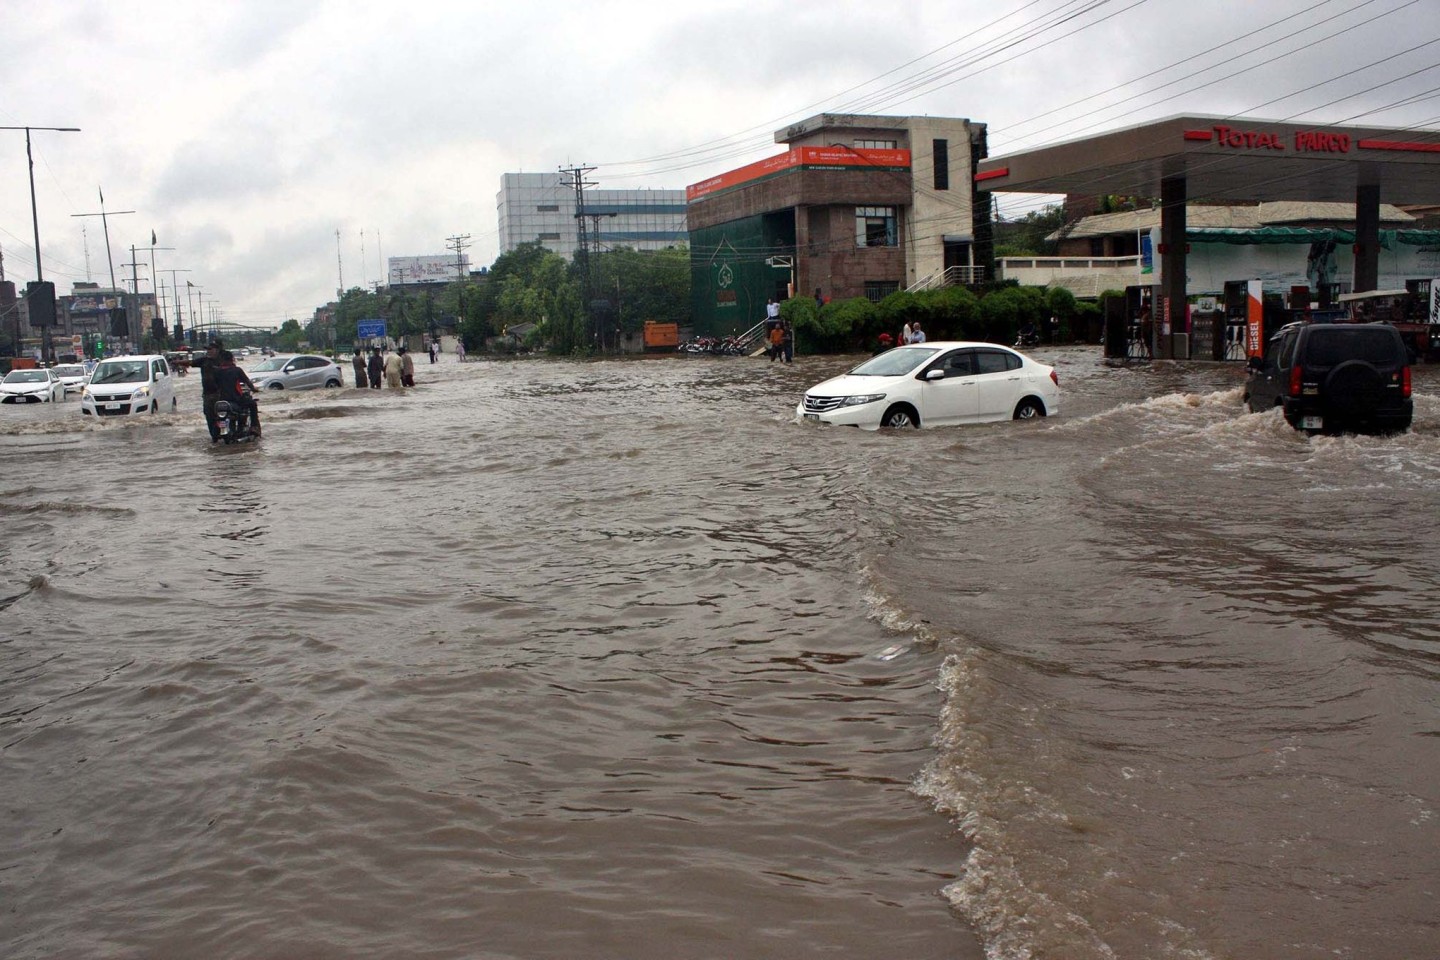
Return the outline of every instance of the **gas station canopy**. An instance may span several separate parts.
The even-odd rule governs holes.
[[[1440,202],[1440,130],[1324,126],[1196,115],[1180,116],[982,161],[974,178],[979,189],[1001,192],[1159,197],[1165,180],[1184,179],[1188,197],[1200,200],[1294,200],[1356,202],[1358,186],[1377,187],[1384,202],[1397,204]]]

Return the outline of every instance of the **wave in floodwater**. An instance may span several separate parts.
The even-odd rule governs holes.
[[[1435,702],[1440,665],[1434,482],[1440,467],[1440,378],[1418,368],[1416,429],[1399,437],[1304,437],[1273,414],[1244,414],[1237,368],[1204,365],[1112,370],[1085,349],[1038,355],[1059,368],[1066,415],[1036,423],[888,434],[793,424],[795,397],[852,360],[805,357],[786,369],[735,358],[441,363],[411,391],[318,391],[262,397],[265,442],[221,451],[208,445],[195,382],[181,383],[178,412],[127,423],[85,422],[74,403],[0,413],[0,457],[15,465],[0,496],[0,797],[8,819],[0,845],[0,943],[6,956],[666,957],[690,955],[1135,958],[1423,956],[1433,948],[1436,829]]]

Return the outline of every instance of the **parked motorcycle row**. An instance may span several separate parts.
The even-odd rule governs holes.
[[[678,352],[690,354],[703,354],[723,356],[744,356],[749,352],[744,342],[739,338],[733,336],[721,337],[696,337],[679,344],[676,348]]]

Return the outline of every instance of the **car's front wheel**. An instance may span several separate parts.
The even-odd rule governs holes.
[[[919,427],[918,415],[910,406],[897,404],[886,411],[881,421],[881,426],[895,428]]]
[[[1027,420],[1045,416],[1045,411],[1042,404],[1036,398],[1024,398],[1016,407],[1012,418],[1018,420]]]

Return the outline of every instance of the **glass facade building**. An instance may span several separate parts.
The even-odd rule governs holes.
[[[569,260],[578,247],[577,213],[574,189],[565,185],[561,174],[557,173],[504,173],[497,199],[500,251],[509,252],[522,243],[536,241]],[[598,228],[601,250],[622,247],[655,251],[687,242],[686,191],[645,189],[611,190],[590,189],[585,194],[587,232]]]

